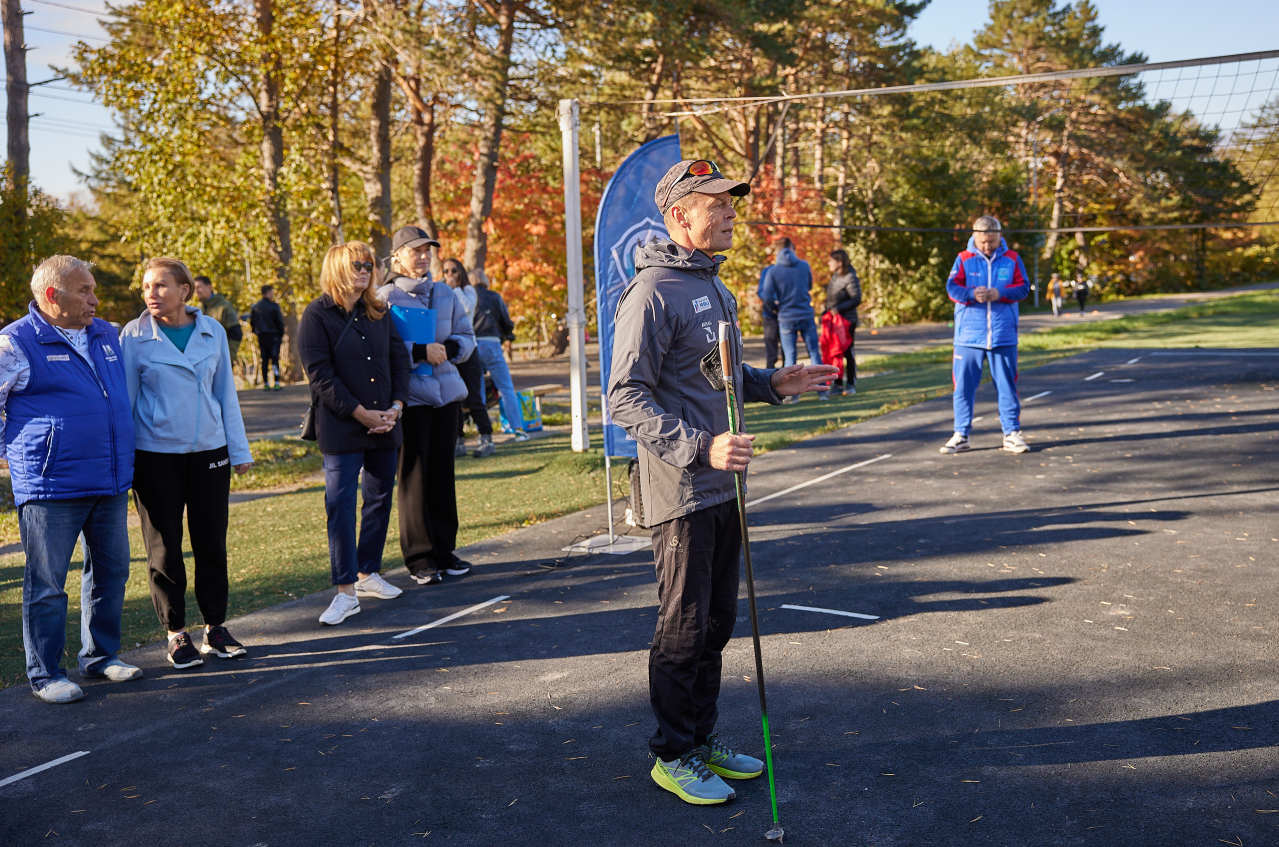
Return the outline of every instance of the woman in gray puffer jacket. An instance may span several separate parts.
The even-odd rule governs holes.
[[[386,301],[400,334],[409,348],[413,364],[403,417],[403,445],[399,456],[398,484],[400,544],[406,568],[418,584],[442,583],[445,574],[460,576],[469,572],[471,565],[454,554],[458,524],[454,475],[454,455],[461,400],[467,396],[467,388],[456,366],[475,351],[475,336],[464,307],[447,284],[430,279],[430,247],[439,243],[415,226],[405,226],[393,236],[389,282],[378,290],[379,296]],[[420,326],[421,309],[434,311],[434,326]]]
[[[836,249],[829,254],[828,267],[832,276],[826,287],[826,309],[835,311],[848,322],[850,343],[844,353],[844,378],[842,394],[855,394],[856,368],[854,351],[855,343],[855,331],[859,321],[857,311],[862,299],[862,294],[860,281],[846,251],[842,249]]]

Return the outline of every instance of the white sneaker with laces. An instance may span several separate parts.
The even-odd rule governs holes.
[[[128,664],[117,658],[113,658],[91,669],[86,675],[95,677],[104,678],[112,682],[120,682],[129,681],[141,678],[143,674],[142,669]]]
[[[335,625],[339,624],[351,616],[360,612],[360,607],[358,599],[355,595],[338,591],[332,600],[329,606],[319,619],[320,623],[327,625]]]
[[[1002,449],[1008,452],[1018,454],[1028,452],[1030,448],[1024,439],[1020,430],[1004,434]]]
[[[356,594],[360,596],[370,596],[382,599],[393,599],[403,594],[402,589],[392,585],[388,582],[378,573],[374,572],[358,580],[355,584]]]
[[[50,682],[37,691],[32,692],[42,701],[53,704],[61,704],[74,702],[84,698],[84,692],[78,685],[65,678],[60,678]]]
[[[968,437],[956,431],[952,436],[938,451],[943,454],[953,454],[970,450],[970,443]]]

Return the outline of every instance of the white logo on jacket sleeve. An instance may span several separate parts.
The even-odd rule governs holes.
[[[693,300],[692,303],[695,314],[709,310],[712,307],[708,296],[703,296]]]

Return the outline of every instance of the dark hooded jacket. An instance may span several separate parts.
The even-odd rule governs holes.
[[[707,461],[712,438],[729,430],[725,394],[711,385],[700,369],[703,358],[718,346],[718,321],[728,321],[733,327],[734,362],[743,360],[735,298],[717,277],[717,267],[725,258],[689,250],[664,238],[656,238],[637,250],[636,275],[619,300],[615,322],[612,362],[607,396],[610,418],[639,443],[639,475],[644,525],[651,526],[731,500],[735,495],[733,474],[712,468]],[[739,401],[782,402],[770,384],[773,371],[737,364],[735,368]]]
[[[780,322],[800,322],[813,319],[814,313],[811,299],[812,273],[808,263],[799,259],[793,248],[782,248],[778,251],[776,262],[765,270],[759,288],[759,295],[766,308],[772,305]]]

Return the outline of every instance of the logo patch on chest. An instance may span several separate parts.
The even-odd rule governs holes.
[[[46,354],[46,360],[50,362],[70,362],[70,355],[65,353],[61,354]]]
[[[709,310],[712,307],[708,296],[703,296],[693,300],[692,303],[695,314]]]

